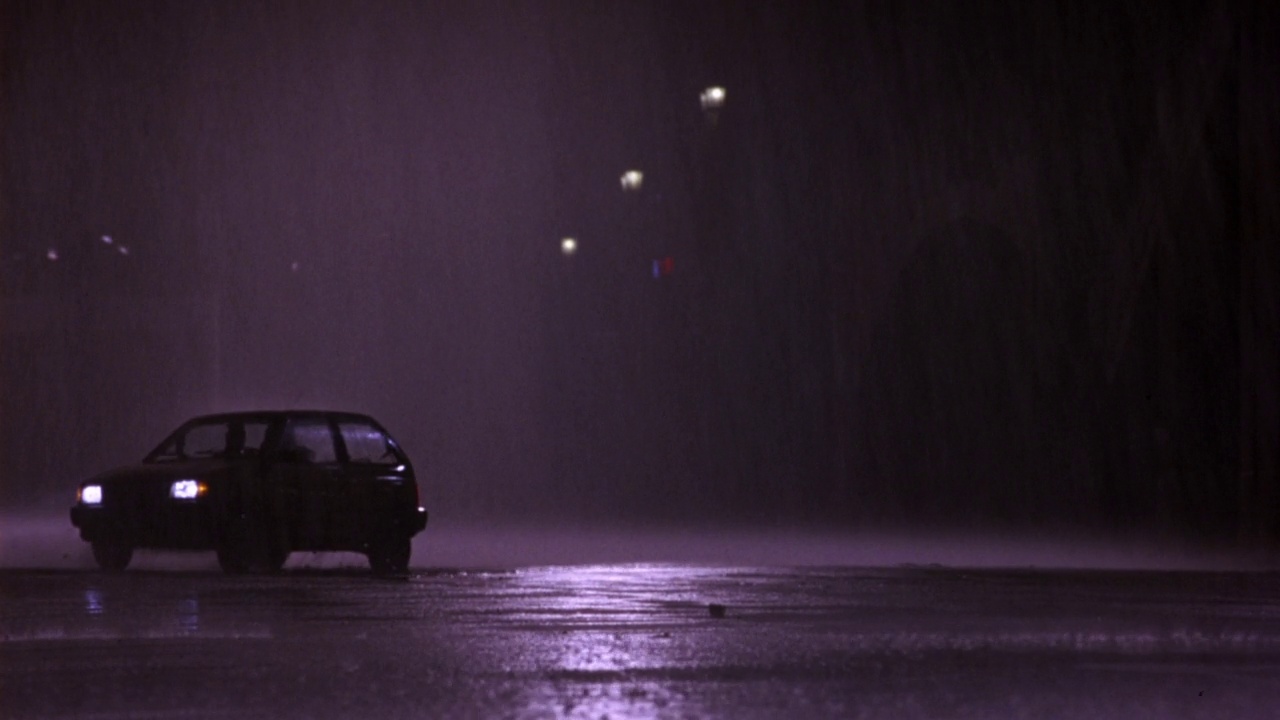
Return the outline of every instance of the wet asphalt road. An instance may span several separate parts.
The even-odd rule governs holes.
[[[6,718],[222,717],[463,717],[1280,718],[1280,576],[1265,573],[1020,571],[939,569],[726,568],[653,564],[540,567],[508,571],[417,569],[406,579],[376,580],[361,568],[292,569],[279,576],[228,577],[204,570],[146,570],[111,575],[85,569],[0,570],[0,715]],[[711,603],[725,606],[724,618],[712,617]]]

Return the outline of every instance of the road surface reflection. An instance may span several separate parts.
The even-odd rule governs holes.
[[[1000,717],[1179,718],[1268,717],[1280,692],[1280,577],[1266,573],[720,567],[667,564],[600,564],[495,570],[424,568],[398,580],[372,578],[366,569],[293,568],[280,575],[230,577],[208,570],[142,571],[113,575],[92,571],[0,570],[0,675],[4,717],[583,717]]]

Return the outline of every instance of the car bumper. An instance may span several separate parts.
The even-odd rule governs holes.
[[[216,545],[217,525],[211,508],[200,503],[167,506],[163,512],[146,513],[143,517],[131,517],[120,511],[109,507],[77,505],[70,507],[70,519],[73,526],[79,529],[81,539],[90,542],[105,540],[126,543],[135,547],[163,549],[213,549]]]
[[[118,516],[102,507],[75,505],[70,508],[70,517],[72,525],[80,530],[82,539],[91,540],[103,537],[114,537],[124,534],[127,529],[126,524],[121,522]]]

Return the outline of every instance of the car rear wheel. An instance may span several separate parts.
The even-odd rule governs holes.
[[[270,573],[276,573],[281,571],[290,553],[287,546],[283,541],[278,540],[270,543],[263,554],[262,561],[262,566],[264,571]]]
[[[242,549],[234,546],[228,543],[221,546],[216,551],[218,563],[223,572],[229,574],[243,574],[249,571],[249,564],[246,556]]]
[[[229,532],[217,549],[217,556],[220,567],[226,574],[242,574],[252,571],[275,573],[282,569],[290,553],[287,541],[282,532],[266,533],[252,533],[247,523],[237,523]]]
[[[91,543],[94,559],[101,569],[112,572],[120,572],[125,570],[131,561],[133,549],[130,545],[114,542],[99,541]]]
[[[382,540],[372,545],[367,553],[370,566],[374,573],[381,575],[402,574],[407,572],[412,549],[410,537],[401,536]]]

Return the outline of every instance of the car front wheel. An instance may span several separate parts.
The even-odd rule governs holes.
[[[219,547],[216,552],[219,565],[223,572],[229,574],[243,574],[249,571],[249,564],[245,553],[239,548],[227,544]]]
[[[94,559],[101,569],[112,572],[120,572],[125,570],[131,561],[133,550],[131,546],[121,543],[101,541],[92,542],[92,548]]]
[[[383,575],[402,574],[407,572],[412,549],[410,538],[405,536],[385,539],[371,546],[367,554],[371,569],[376,574]]]
[[[263,554],[262,561],[262,569],[268,573],[277,573],[281,571],[287,560],[290,554],[287,544],[282,540],[278,540],[269,543]]]

